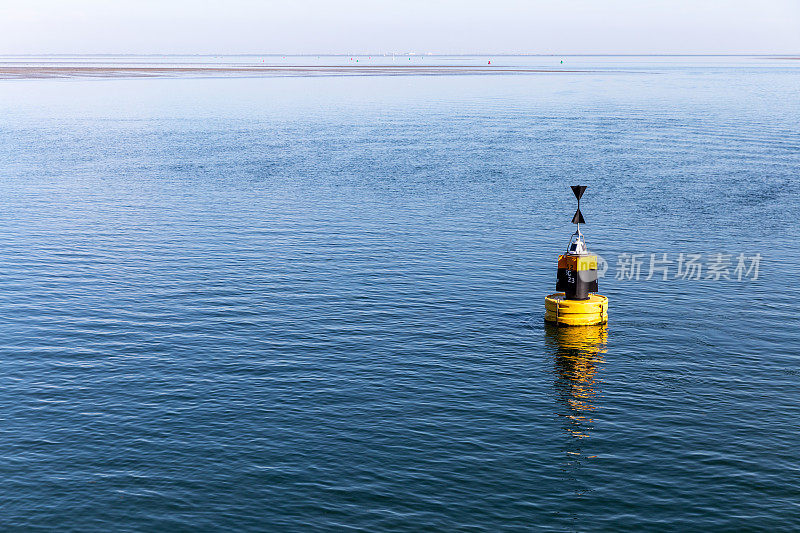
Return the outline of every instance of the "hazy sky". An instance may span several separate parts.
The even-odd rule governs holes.
[[[468,53],[475,52],[578,53],[800,53],[800,0],[488,0],[325,1],[305,0],[269,1],[245,0],[0,0],[0,54],[53,53],[342,53],[398,51]]]

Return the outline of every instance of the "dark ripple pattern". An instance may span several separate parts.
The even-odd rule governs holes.
[[[710,66],[624,74],[472,77],[176,80],[16,81],[0,84],[0,310],[0,526],[3,530],[116,531],[444,531],[800,530],[799,394],[800,335],[796,297],[800,128],[797,68],[775,63],[774,67]],[[553,289],[556,256],[567,243],[573,204],[567,184],[588,182],[585,209],[589,246],[613,261],[618,252],[762,253],[760,279],[748,282],[600,280],[611,301],[611,323],[583,338],[543,326],[543,296]]]

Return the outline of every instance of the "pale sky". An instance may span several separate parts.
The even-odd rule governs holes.
[[[504,53],[800,53],[800,0],[488,0],[408,0],[400,2],[356,0],[331,1],[315,0],[260,1],[249,0],[0,0],[0,54],[77,53],[213,53],[358,53],[363,52]]]

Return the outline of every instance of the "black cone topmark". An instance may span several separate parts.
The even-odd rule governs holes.
[[[578,200],[580,200],[583,194],[587,187],[588,186],[582,185],[572,185],[571,188],[575,196]]]

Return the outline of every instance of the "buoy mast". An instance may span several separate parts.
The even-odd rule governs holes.
[[[607,319],[608,298],[598,294],[597,256],[588,251],[580,226],[585,223],[580,207],[580,201],[587,187],[583,185],[570,186],[578,202],[578,207],[571,221],[576,225],[576,230],[570,240],[566,253],[559,256],[558,261],[556,290],[562,292],[550,295],[545,299],[545,320],[562,325],[592,325],[605,323]]]

